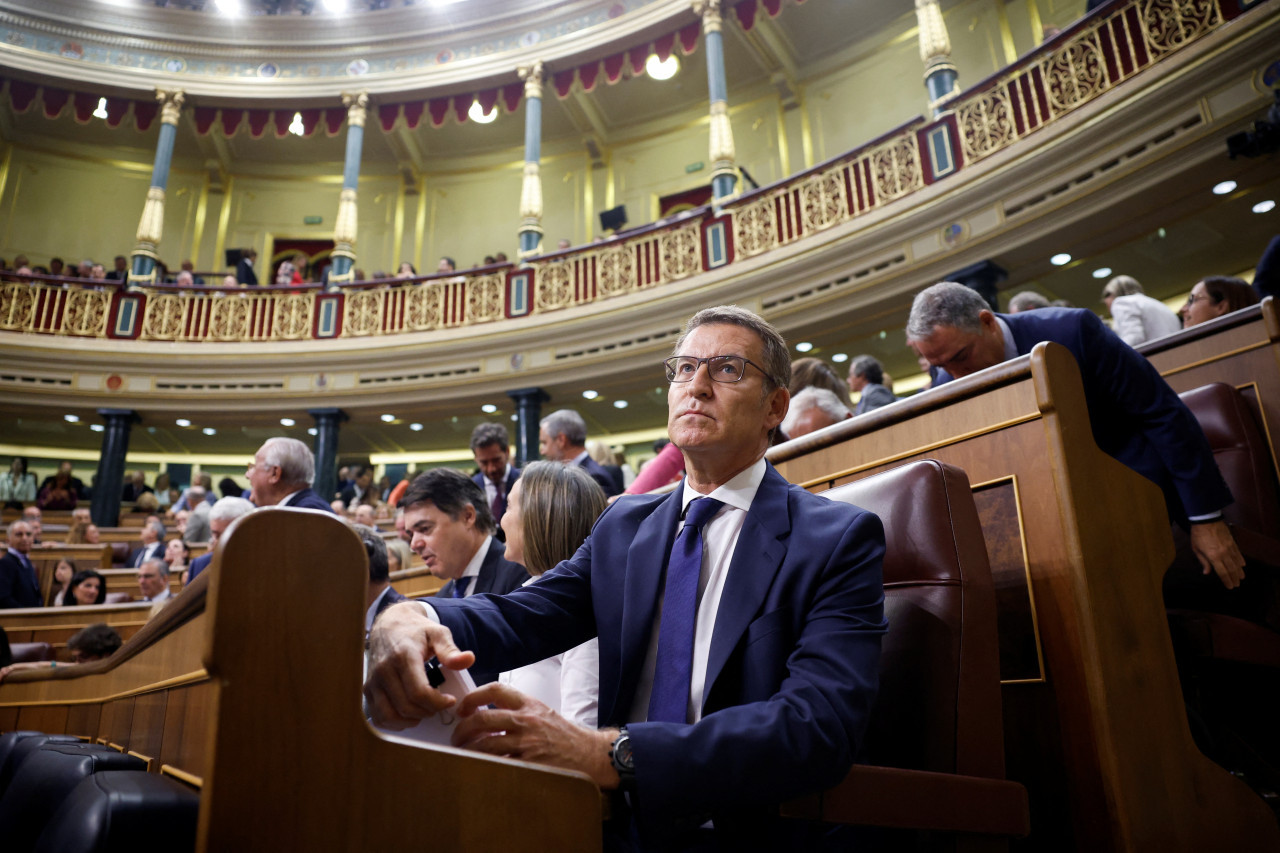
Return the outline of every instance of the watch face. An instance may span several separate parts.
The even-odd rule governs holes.
[[[619,738],[614,747],[614,761],[617,766],[629,770],[634,768],[632,748],[631,742],[629,737],[624,736]]]

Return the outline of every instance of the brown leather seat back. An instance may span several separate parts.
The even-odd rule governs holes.
[[[53,646],[47,642],[23,642],[19,643],[11,643],[10,647],[13,663],[28,662],[51,661],[55,659],[55,652]]]
[[[112,566],[126,566],[132,553],[132,547],[131,543],[123,542],[111,543],[112,547]]]
[[[1270,450],[1259,425],[1260,419],[1256,405],[1235,388],[1225,383],[1212,383],[1179,395],[1201,425],[1212,449],[1215,461],[1234,497],[1234,502],[1222,511],[1228,522],[1273,536],[1280,530],[1280,496]]]
[[[926,459],[827,491],[829,498],[851,503],[876,513],[884,523],[887,549],[884,565],[885,605],[889,633],[884,637],[880,693],[867,737],[869,764],[1003,779],[1004,765],[995,604],[987,550],[966,474],[956,467]]]

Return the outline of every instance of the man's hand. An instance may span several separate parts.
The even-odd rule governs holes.
[[[468,694],[458,706],[460,721],[453,734],[453,745],[484,752],[587,773],[603,790],[618,788],[619,778],[608,754],[619,733],[617,729],[590,730],[571,722],[542,703],[502,683],[489,683]]]
[[[434,656],[448,669],[464,670],[474,664],[475,654],[457,649],[448,629],[428,618],[422,607],[415,602],[405,602],[392,606],[379,617],[370,636],[370,665],[364,693],[374,724],[393,730],[402,730],[416,725],[420,720],[454,704],[456,699],[431,687],[425,674],[425,662]]]
[[[1245,577],[1243,569],[1245,562],[1226,523],[1221,520],[1212,523],[1192,524],[1190,530],[1190,544],[1206,575],[1212,571],[1216,573],[1226,588],[1235,589]]]

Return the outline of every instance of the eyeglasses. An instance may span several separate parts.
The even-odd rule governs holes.
[[[768,375],[764,369],[743,357],[730,355],[720,355],[706,358],[686,356],[677,356],[669,358],[664,361],[668,381],[680,383],[692,381],[700,366],[704,363],[708,365],[708,375],[714,381],[722,383],[737,383],[744,378],[746,365],[753,366],[763,374]]]
[[[1198,296],[1193,293],[1188,296],[1185,305],[1190,306],[1198,301],[1207,300],[1213,301],[1211,295],[1207,294],[1202,296]]]

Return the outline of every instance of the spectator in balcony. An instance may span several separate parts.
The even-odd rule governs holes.
[[[193,284],[200,286],[204,285],[205,281],[202,277],[195,274],[193,262],[189,259],[182,261],[180,267],[181,271],[190,274]]]
[[[126,502],[135,502],[140,498],[142,494],[149,493],[154,494],[154,490],[146,484],[145,477],[145,472],[137,470],[131,473],[122,490],[122,500]]]
[[[439,259],[437,270],[438,274],[456,272],[456,263],[451,257],[444,256]]]
[[[256,249],[250,248],[243,251],[240,259],[237,264],[237,268],[235,276],[237,282],[242,285],[258,285],[259,281],[256,273],[254,269],[254,263],[257,257]]]
[[[1013,314],[1050,307],[1050,301],[1042,295],[1034,291],[1023,291],[1014,295],[1009,301],[1009,313]]]
[[[1113,317],[1115,333],[1126,343],[1133,346],[1180,331],[1183,326],[1177,314],[1162,303],[1146,295],[1140,283],[1130,276],[1120,275],[1111,279],[1102,292],[1102,299]]]
[[[275,284],[281,286],[287,286],[294,283],[294,277],[297,271],[292,261],[288,259],[281,261],[277,269],[275,280]]]
[[[83,279],[87,279],[91,278],[92,272],[95,266],[94,262],[90,259],[84,259],[79,263],[75,273],[76,277]]]
[[[1257,303],[1259,299],[1257,292],[1243,280],[1236,278],[1214,276],[1196,283],[1180,313],[1187,328],[1194,326]]]
[[[94,264],[91,268],[89,278],[90,278],[96,281],[105,281],[107,278],[105,267],[101,264]]]
[[[124,281],[128,278],[128,261],[126,257],[118,254],[114,259],[114,268],[109,272],[105,273],[105,280]]]
[[[65,274],[65,263],[61,257],[55,257],[50,260],[49,268],[50,275],[61,276]]]
[[[411,262],[405,261],[401,263],[396,277],[403,279],[410,279],[417,276],[416,270]]]
[[[235,275],[229,274],[223,277],[221,284],[222,287],[238,287],[239,285]]]
[[[77,491],[71,478],[69,470],[59,470],[40,490],[37,497],[37,503],[41,509],[60,510],[74,509],[78,500]]]
[[[20,506],[22,502],[36,501],[37,493],[35,475],[27,471],[27,458],[20,456],[13,456],[9,471],[0,478],[0,501]]]
[[[562,251],[571,248],[571,241],[566,238],[562,238],[558,241],[557,250]]]
[[[191,287],[195,285],[194,278],[190,272],[183,270],[178,273],[175,282],[178,286],[187,287]]]
[[[83,606],[101,604],[105,602],[107,593],[105,578],[99,572],[92,570],[83,570],[75,573],[72,577],[63,600],[63,606]]]

